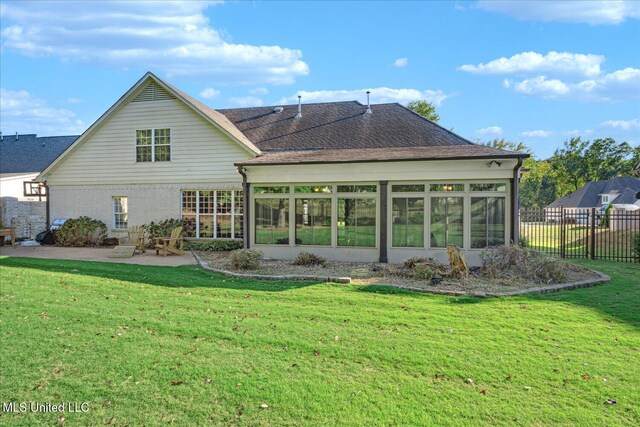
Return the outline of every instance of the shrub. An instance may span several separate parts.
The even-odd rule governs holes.
[[[525,248],[529,248],[530,246],[530,242],[528,237],[524,236],[520,236],[519,238],[519,242],[518,243],[520,247]]]
[[[640,263],[640,232],[637,232],[632,235],[631,240],[631,248],[638,262],[639,261]]]
[[[292,262],[293,265],[306,266],[316,266],[316,265],[325,267],[326,263],[326,259],[325,258],[312,253],[306,252],[300,252]]]
[[[251,249],[239,249],[231,252],[229,259],[230,264],[232,268],[236,269],[249,270],[254,270],[258,268],[263,254],[259,250]]]
[[[84,216],[66,220],[60,229],[54,231],[54,236],[56,245],[60,246],[79,247],[100,244],[107,234],[107,226],[101,221]]]
[[[182,236],[187,236],[191,234],[194,229],[193,227],[193,223],[189,221],[184,221],[180,219],[167,219],[155,222],[154,221],[144,225],[147,235],[147,248],[153,248],[155,244],[155,238],[160,237],[169,237],[173,229],[181,226],[183,227]]]
[[[482,261],[482,274],[487,277],[494,279],[525,280],[531,281],[535,283],[560,283],[566,280],[566,274],[564,264],[562,261],[533,250],[514,245],[505,245],[490,248],[481,253],[480,257]]]
[[[415,264],[412,269],[413,273],[413,277],[423,280],[431,280],[434,276],[434,270],[427,265],[423,264]]]
[[[601,222],[601,226],[605,228],[609,228],[610,224],[611,209],[612,210],[614,205],[610,204],[609,204],[605,210],[604,215],[602,218]]]
[[[243,248],[243,240],[189,240],[184,242],[184,250],[209,251],[231,251]]]
[[[433,260],[431,258],[421,257],[411,257],[403,262],[404,267],[406,268],[413,269],[416,264],[417,264],[428,262]]]

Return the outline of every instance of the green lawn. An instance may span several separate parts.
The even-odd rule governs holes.
[[[637,265],[600,262],[583,263],[612,275],[615,281],[597,287],[541,296],[497,299],[460,298],[407,293],[388,288],[347,285],[237,280],[218,276],[194,266],[167,268],[89,262],[0,258],[0,333],[1,337],[0,394],[2,401],[91,402],[88,414],[65,414],[65,425],[157,425],[174,424],[271,425],[552,425],[638,425],[640,418],[640,289]],[[58,414],[5,414],[0,415],[0,425],[57,425]],[[604,404],[608,398],[617,401],[616,405]]]

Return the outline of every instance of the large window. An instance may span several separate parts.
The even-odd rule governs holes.
[[[376,247],[376,198],[338,198],[338,222],[337,226],[338,236],[338,246]],[[376,186],[371,186],[374,191]]]
[[[160,129],[152,129],[136,130],[136,162],[152,162],[171,161],[171,140],[170,129],[166,128]]]
[[[300,198],[295,200],[295,216],[296,244],[303,245],[331,245],[331,198]]]
[[[209,238],[242,238],[243,234],[242,223],[243,207],[243,196],[242,191],[234,190],[184,190],[182,194],[182,219],[186,223],[185,233],[188,237]]]
[[[505,197],[471,197],[471,248],[483,248],[489,246],[503,245],[505,242]]]
[[[463,197],[431,197],[431,247],[445,247],[451,243],[459,247],[463,247]]]
[[[289,245],[289,198],[257,198],[255,201],[255,244],[274,244]]]
[[[115,196],[113,199],[113,228],[116,230],[126,230],[128,226],[128,220],[127,216],[128,208],[128,204],[127,197]]]
[[[424,198],[393,198],[392,205],[392,247],[424,247]]]

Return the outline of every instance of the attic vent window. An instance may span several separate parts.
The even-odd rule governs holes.
[[[150,82],[131,102],[143,102],[165,100],[174,99],[175,97],[154,82]]]

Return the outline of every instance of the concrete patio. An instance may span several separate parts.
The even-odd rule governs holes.
[[[28,247],[14,246],[2,246],[0,249],[0,256],[19,257],[71,260],[107,262],[147,265],[166,266],[176,266],[198,264],[190,251],[186,251],[184,256],[170,255],[165,257],[156,255],[154,251],[148,250],[146,254],[137,254],[130,258],[109,258],[112,248],[92,247],[85,247],[77,248],[50,246]]]

